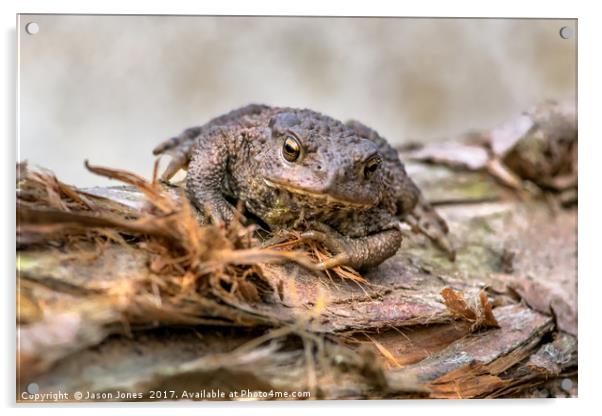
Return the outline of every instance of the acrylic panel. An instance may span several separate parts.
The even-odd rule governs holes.
[[[17,401],[22,403],[207,400],[294,400],[577,397],[577,19],[562,19],[240,16],[56,15],[18,15],[17,296]]]

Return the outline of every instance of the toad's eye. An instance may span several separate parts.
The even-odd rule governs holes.
[[[370,178],[372,174],[376,171],[382,162],[381,156],[377,155],[373,155],[375,156],[370,157],[364,166],[364,176],[366,179]]]
[[[288,135],[285,140],[282,148],[282,152],[284,157],[287,161],[292,162],[297,161],[301,153],[301,145],[298,139],[293,136]]]

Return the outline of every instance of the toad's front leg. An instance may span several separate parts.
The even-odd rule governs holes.
[[[198,137],[196,142],[191,151],[192,155],[188,170],[186,187],[191,200],[198,209],[215,224],[230,223],[235,216],[235,209],[224,197],[222,186],[226,174],[230,148],[235,138],[236,132],[230,129],[219,127],[209,129]]]
[[[354,238],[345,237],[327,225],[319,223],[314,225],[313,230],[307,231],[301,234],[302,238],[309,240],[319,241],[335,254],[332,258],[326,260],[318,265],[321,270],[325,270],[338,266],[349,266],[358,270],[371,267],[376,266],[395,254],[401,245],[402,237],[401,230],[394,228],[388,229],[381,232],[364,237]]]

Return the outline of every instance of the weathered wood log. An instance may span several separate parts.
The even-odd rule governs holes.
[[[397,255],[362,276],[352,272],[326,273],[312,269],[312,251],[298,245],[294,250],[258,248],[258,234],[241,226],[227,230],[193,225],[194,216],[182,202],[178,189],[145,182],[127,187],[79,189],[63,184],[51,175],[24,171],[18,184],[18,397],[34,381],[42,393],[62,389],[72,395],[76,391],[144,393],[147,401],[151,390],[175,390],[180,396],[184,390],[217,389],[224,391],[309,391],[314,398],[491,397],[518,395],[547,380],[576,373],[576,209],[558,210],[541,200],[524,201],[482,172],[455,171],[445,167],[415,163],[407,167],[419,185],[449,223],[458,254],[454,263],[420,236],[409,233]],[[106,397],[110,400],[128,400],[128,397]]]

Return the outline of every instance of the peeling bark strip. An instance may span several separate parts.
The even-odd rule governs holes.
[[[466,398],[479,397],[506,387],[510,383],[501,377],[501,373],[519,363],[532,353],[543,335],[553,329],[552,319],[519,305],[512,305],[495,309],[495,317],[500,327],[483,333],[478,336],[467,336],[456,341],[440,352],[416,364],[394,371],[390,375],[390,381],[393,385],[398,377],[414,377],[427,385],[432,392],[430,397],[443,398]]]
[[[526,206],[485,176],[422,164],[413,175],[426,193],[448,203],[440,210],[449,222],[459,252],[454,263],[413,234],[407,237],[396,256],[361,276],[322,273],[312,267],[320,253],[300,250],[291,253],[289,244],[265,249],[254,229],[236,224],[228,229],[199,225],[179,189],[166,188],[127,172],[87,165],[95,172],[124,180],[130,186],[81,190],[61,182],[51,174],[32,172],[20,164],[17,193],[18,357],[18,396],[34,380],[42,392],[87,390],[99,392],[126,391],[222,389],[309,391],[312,398],[452,398],[517,396],[551,378],[576,374],[577,338],[555,329],[554,316],[561,330],[576,328],[576,209],[561,211],[550,217],[548,205],[534,201]]]
[[[481,328],[494,327],[500,327],[492,311],[492,307],[484,290],[479,291],[477,299],[472,299],[469,305],[461,294],[450,288],[444,288],[441,293],[444,299],[445,305],[452,311],[453,315],[457,318],[466,320],[471,323],[471,332]]]

